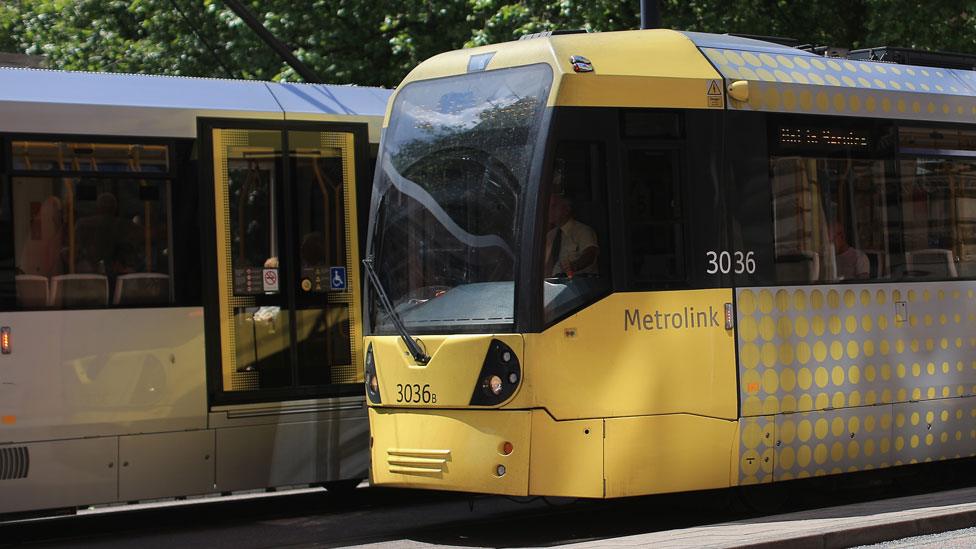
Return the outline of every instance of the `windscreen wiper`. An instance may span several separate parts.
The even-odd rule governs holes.
[[[381,304],[388,314],[396,329],[415,361],[420,364],[428,364],[431,358],[423,351],[419,345],[408,333],[400,317],[391,303],[383,287],[373,266],[373,255],[371,254],[362,260],[367,277],[378,297]]]

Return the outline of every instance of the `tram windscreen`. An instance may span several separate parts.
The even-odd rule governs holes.
[[[407,84],[396,97],[380,155],[374,188],[371,245],[375,267],[392,304],[409,329],[428,332],[489,325],[510,325],[514,322],[515,277],[521,227],[521,210],[533,154],[541,129],[544,109],[553,77],[549,65],[532,65]],[[376,303],[375,292],[371,292],[370,319],[374,332],[391,332],[393,323]]]

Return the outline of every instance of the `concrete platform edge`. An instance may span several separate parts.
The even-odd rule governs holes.
[[[758,549],[771,549],[788,547],[792,549],[838,549],[879,543],[909,537],[934,534],[976,526],[976,509],[939,516],[916,518],[882,524],[855,527],[783,539],[736,545],[735,547]]]

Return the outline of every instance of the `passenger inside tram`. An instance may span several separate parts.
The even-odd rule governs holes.
[[[118,201],[112,193],[104,192],[97,196],[95,214],[78,220],[75,228],[79,251],[76,267],[77,272],[106,274],[111,277],[135,271],[136,249],[135,241],[138,234],[138,228],[132,221],[118,217]]]
[[[830,226],[830,234],[834,249],[837,275],[841,280],[864,279],[870,277],[870,263],[867,254],[849,245],[847,241],[846,232],[842,223],[838,221],[833,221]]]

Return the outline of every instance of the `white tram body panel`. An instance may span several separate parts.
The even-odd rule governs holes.
[[[203,282],[199,303],[187,305],[172,301],[160,306],[127,307],[110,291],[104,306],[70,309],[49,307],[0,307],[0,326],[9,331],[9,353],[0,355],[0,514],[22,512],[366,478],[368,468],[368,429],[365,406],[359,392],[330,395],[293,393],[250,400],[214,399],[215,376],[208,374],[208,347],[220,348],[219,332],[206,329],[211,290]],[[0,69],[0,138],[73,141],[143,139],[181,139],[201,150],[203,119],[230,120],[235,124],[299,121],[355,125],[375,148],[390,91],[370,88],[134,75],[81,73],[25,69]],[[214,185],[206,176],[205,155],[201,155],[198,185]],[[206,263],[208,246],[202,243],[191,262]],[[31,231],[31,223],[14,217],[13,231]],[[0,205],[9,199],[11,176],[0,167],[7,184]],[[214,217],[201,203],[199,220]],[[205,226],[190,229],[212,239]],[[166,225],[179,222],[172,211]],[[203,267],[202,277],[215,277]]]
[[[5,416],[14,415],[13,423],[3,426],[3,442],[64,439],[202,429],[207,427],[205,364],[202,308],[175,308],[41,312],[23,312],[3,315],[3,323],[11,327],[14,338],[12,354],[3,357],[9,364],[4,370],[0,401]]]

